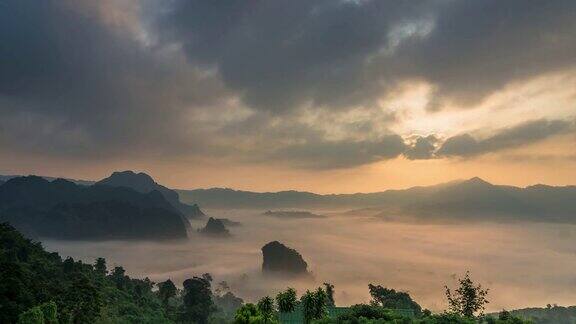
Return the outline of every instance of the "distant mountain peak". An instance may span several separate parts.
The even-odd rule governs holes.
[[[475,177],[471,178],[462,182],[462,183],[466,184],[481,185],[489,185],[491,186],[492,184],[479,177]]]
[[[97,184],[119,187],[125,187],[130,188],[142,193],[149,193],[155,191],[157,191],[162,194],[167,201],[180,212],[189,217],[200,217],[204,215],[197,206],[191,206],[181,203],[178,195],[175,191],[157,183],[150,175],[142,172],[137,173],[130,170],[113,172],[110,176],[97,182]]]
[[[149,175],[143,172],[139,172],[137,173],[131,170],[128,170],[124,171],[117,171],[113,172],[111,176],[108,178],[121,178],[130,179],[135,181],[139,181],[146,182],[152,184],[156,184],[155,180]]]

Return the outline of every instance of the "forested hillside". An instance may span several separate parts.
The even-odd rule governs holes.
[[[0,187],[0,221],[8,222],[28,236],[35,237],[48,237],[62,239],[170,239],[186,238],[188,223],[182,214],[177,210],[157,191],[141,193],[129,188],[102,185],[84,186],[61,179],[51,181],[35,176],[29,176],[10,179]]]

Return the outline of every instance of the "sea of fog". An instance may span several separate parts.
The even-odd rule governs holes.
[[[305,219],[281,219],[261,215],[262,211],[232,211],[210,210],[206,213],[215,217],[224,217],[243,223],[238,227],[230,227],[233,237],[226,239],[207,238],[195,233],[188,241],[164,243],[124,241],[90,242],[43,240],[43,245],[49,250],[91,263],[97,257],[106,257],[109,267],[122,264],[130,276],[147,277],[157,282],[170,278],[179,284],[187,278],[208,272],[213,275],[215,282],[226,281],[235,294],[249,301],[265,295],[272,295],[288,286],[296,288],[299,292],[329,282],[335,284],[337,305],[346,305],[369,301],[368,282],[409,292],[422,306],[434,310],[445,309],[443,285],[454,286],[456,277],[469,270],[473,279],[490,289],[488,311],[535,306],[543,306],[547,304],[574,305],[576,301],[576,226],[563,224],[525,223],[506,224],[486,223],[462,224],[419,224],[381,221],[361,214],[332,214],[325,218]],[[261,247],[274,239],[300,251],[314,275],[314,280],[274,280],[261,275]],[[205,224],[204,220],[191,224],[197,228]]]

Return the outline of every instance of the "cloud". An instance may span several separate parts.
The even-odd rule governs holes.
[[[180,147],[197,147],[197,143],[190,141],[187,127],[183,122],[189,107],[214,105],[227,95],[218,80],[198,71],[176,55],[143,43],[127,23],[109,24],[110,16],[119,16],[113,11],[126,8],[114,8],[114,2],[106,1],[95,3],[91,1],[2,1],[0,13],[0,38],[3,44],[0,50],[0,123],[4,144],[15,150],[53,154],[84,156],[100,156]]]
[[[376,140],[356,141],[343,140],[337,141],[331,141],[323,140],[291,145],[283,147],[271,154],[271,158],[277,160],[286,161],[296,166],[305,168],[316,169],[325,169],[348,168],[371,163],[382,160],[396,158],[405,151],[406,147],[402,138],[397,135],[388,135]]]
[[[450,137],[444,141],[436,153],[437,156],[452,157],[469,157],[518,147],[536,142],[557,135],[569,132],[574,130],[574,123],[566,120],[548,120],[542,119],[524,123],[509,128],[501,129],[491,136],[481,139],[477,139],[468,133]]]
[[[0,6],[0,155],[47,156],[94,161],[105,158],[120,159],[202,157],[224,157],[236,161],[285,161],[291,165],[306,168],[344,168],[402,156],[412,159],[476,155],[538,140],[511,132],[481,140],[471,135],[451,138],[441,145],[430,138],[404,139],[390,130],[400,117],[381,100],[400,84],[411,80],[425,81],[433,89],[430,108],[440,108],[446,103],[474,104],[510,83],[575,66],[576,39],[571,37],[576,23],[574,1],[479,1],[344,1],[322,0],[294,1],[218,1],[180,0],[157,2],[133,0],[121,1],[59,0],[5,0]],[[563,127],[552,122],[543,129],[527,129],[525,133],[551,134]]]
[[[410,160],[431,159],[433,158],[436,148],[436,144],[439,140],[434,135],[430,135],[426,137],[418,136],[415,141],[404,153],[404,156]]]
[[[160,25],[165,37],[182,45],[191,61],[215,67],[226,85],[238,92],[249,106],[279,113],[307,105],[336,108],[364,105],[377,105],[377,100],[403,80],[420,79],[430,83],[434,90],[428,108],[438,109],[449,103],[465,107],[474,105],[506,85],[542,74],[575,66],[576,39],[572,36],[576,26],[576,2],[567,0],[542,3],[536,0],[438,1],[333,1],[325,0],[291,1],[229,1],[225,3],[197,0],[175,1]]]

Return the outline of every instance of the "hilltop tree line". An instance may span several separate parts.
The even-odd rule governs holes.
[[[182,323],[215,324],[233,323],[244,324],[274,324],[279,322],[279,314],[302,311],[304,323],[418,323],[422,324],[477,323],[497,324],[532,323],[516,316],[517,312],[502,312],[497,316],[484,316],[482,312],[486,304],[488,291],[473,282],[468,273],[459,280],[458,287],[452,290],[446,286],[446,293],[449,309],[441,314],[433,314],[416,303],[408,293],[372,284],[368,286],[372,299],[370,303],[354,305],[336,316],[328,316],[335,305],[335,286],[329,283],[315,289],[306,291],[298,298],[296,290],[289,288],[273,297],[265,296],[256,303],[246,303],[232,293],[226,281],[214,285],[212,276],[208,274],[193,277],[184,281],[181,290],[171,280],[155,283],[147,278],[141,279],[130,278],[122,266],[108,267],[105,259],[99,257],[92,265],[70,258],[63,259],[56,253],[46,252],[40,244],[25,238],[8,224],[0,224],[0,323],[38,324],[77,323]],[[538,323],[548,323],[546,314],[561,314],[554,305],[547,313],[538,313]],[[410,310],[410,317],[396,310]],[[566,317],[569,309],[560,315]]]

